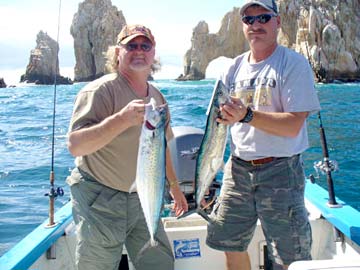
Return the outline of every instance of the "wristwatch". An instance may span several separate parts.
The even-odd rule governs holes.
[[[244,118],[239,121],[241,123],[250,123],[248,122],[252,121],[253,117],[253,112],[250,106],[247,107],[247,112],[244,117]]]

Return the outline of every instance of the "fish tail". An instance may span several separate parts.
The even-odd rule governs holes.
[[[191,210],[189,211],[180,216],[177,217],[177,219],[181,219],[191,215],[192,214],[196,213],[198,214],[208,222],[212,222],[211,218],[209,216],[204,210],[200,208],[195,208],[197,209]]]
[[[191,215],[192,214],[197,213],[197,209],[192,209],[194,210],[191,210],[177,217],[177,219],[181,219]]]
[[[212,221],[209,216],[203,209],[199,208],[198,209],[197,207],[196,212],[208,222],[211,223],[209,222],[213,222]]]
[[[153,247],[158,246],[158,244],[159,244],[157,240],[156,241],[154,237],[153,236],[150,240],[150,246]]]

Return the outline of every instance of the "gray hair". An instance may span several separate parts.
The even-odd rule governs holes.
[[[106,53],[104,53],[104,56],[106,60],[105,67],[105,72],[108,73],[117,73],[119,64],[118,55],[116,55],[115,50],[117,46],[109,46],[109,47]],[[154,59],[154,61],[152,65],[151,66],[151,75],[152,75],[157,72],[161,69],[161,64],[159,59]]]

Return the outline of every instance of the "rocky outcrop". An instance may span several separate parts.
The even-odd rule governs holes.
[[[280,2],[279,9],[282,16],[281,43],[293,48],[307,57],[312,65],[317,79],[323,82],[329,82],[334,80],[347,81],[360,80],[360,74],[360,4],[360,0],[349,0],[345,1],[341,0],[315,0],[311,1],[301,0],[288,0]]]
[[[317,80],[325,82],[336,80],[346,81],[359,80],[360,76],[360,4],[360,0],[311,0],[283,0],[278,2],[282,25],[279,37],[279,43],[295,50],[307,57],[312,65]],[[242,31],[242,25],[238,7],[224,17],[221,28],[217,34],[206,33],[207,26],[205,22],[201,22],[194,29],[191,48],[184,57],[184,74],[180,79],[196,80],[205,78],[205,73],[208,63],[219,56],[237,55],[247,50]],[[235,27],[229,26],[229,15],[233,23],[238,22]],[[216,42],[226,35],[226,40],[221,43]],[[237,44],[236,47],[230,44]]]
[[[0,88],[6,88],[7,86],[3,78],[0,77]]]
[[[126,23],[126,21],[121,11],[120,11],[114,6],[112,4],[110,0],[86,0],[79,4],[78,11],[74,16],[73,19],[70,32],[74,39],[74,48],[76,63],[74,73],[74,81],[90,81],[104,74],[105,66],[105,61],[104,54],[110,45],[115,45],[117,35]]]
[[[47,33],[40,31],[37,36],[36,43],[37,44],[35,49],[31,50],[30,59],[26,69],[26,73],[20,77],[20,82],[34,83],[37,84],[54,84],[55,78],[57,83],[58,84],[70,84],[72,83],[71,79],[67,78],[61,76],[59,72],[59,66],[58,55],[59,47],[57,42],[47,35]]]
[[[239,8],[234,8],[233,11],[226,14],[222,21],[220,30],[215,34],[210,34],[207,23],[203,21],[199,22],[193,31],[192,42],[191,48],[186,53],[184,57],[184,75],[180,76],[177,80],[199,80],[205,78],[205,72],[208,65],[212,60],[222,56],[233,58],[241,52],[247,50],[248,46],[242,32],[242,26],[241,19],[239,15]]]

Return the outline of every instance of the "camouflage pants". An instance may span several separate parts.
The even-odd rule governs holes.
[[[211,215],[212,222],[208,226],[207,244],[212,248],[225,251],[246,251],[251,240],[256,226],[257,220],[260,219],[262,228],[266,239],[270,257],[278,265],[288,265],[293,261],[311,259],[311,230],[308,218],[308,214],[304,204],[304,191],[305,179],[301,155],[297,155],[287,158],[280,158],[264,165],[256,166],[232,156],[227,163],[225,168],[222,187],[220,195]]]

